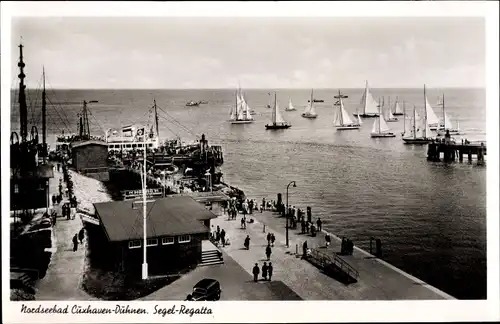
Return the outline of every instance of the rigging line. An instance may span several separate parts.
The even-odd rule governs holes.
[[[36,102],[38,101],[38,97],[39,89],[41,86],[41,78],[40,78],[35,89],[35,98],[36,99],[32,100],[31,95],[31,91],[27,89],[25,92],[26,92],[27,101],[29,102],[28,110],[31,112],[31,119],[30,121],[33,126],[33,124],[37,124],[37,122],[35,123],[35,110]]]
[[[198,138],[199,138],[199,136],[191,131],[190,129],[183,125],[174,118],[167,113],[160,107],[159,106],[160,111],[167,115],[168,116],[175,121],[173,122],[171,120],[170,122],[174,124],[174,123],[178,125],[178,126],[182,128],[192,135],[193,135]],[[167,121],[167,118],[163,118],[166,119]]]
[[[64,116],[65,116],[67,122],[69,123],[69,120],[67,115],[59,100],[57,100],[57,97],[54,89],[52,88],[50,80],[46,75],[45,77],[46,81],[46,85],[48,85],[49,89],[53,95],[56,100],[57,104],[58,104],[62,111]],[[68,106],[68,103],[66,102],[64,102],[65,106]]]
[[[71,128],[61,116],[62,115],[58,113],[60,112],[53,106],[54,111],[56,112],[60,119],[62,123],[63,123],[67,130],[71,132],[72,129]],[[52,104],[51,100],[47,98],[49,103]]]
[[[172,129],[165,125],[165,127],[171,131],[172,133],[178,137],[180,137],[179,132],[173,131]],[[175,126],[179,126],[177,125],[176,125],[166,118],[160,115],[160,119],[161,118],[174,125]],[[186,129],[184,129],[192,135],[194,135],[196,138],[196,134],[193,134],[190,130]],[[181,130],[183,130],[182,128]]]
[[[88,107],[87,106],[87,110],[92,117],[93,117],[97,124],[99,128],[100,128],[103,133],[105,133],[104,129],[95,116],[92,112],[90,108]]]
[[[65,112],[64,108],[62,107],[60,103],[57,103],[61,109],[63,117],[61,114],[60,114],[58,109],[54,103],[50,100],[50,96],[46,96],[47,101],[52,105],[52,107],[57,113],[60,117],[61,121],[62,121],[67,124],[66,125],[66,126],[71,124],[66,113]],[[54,96],[55,98],[55,93],[53,90]]]

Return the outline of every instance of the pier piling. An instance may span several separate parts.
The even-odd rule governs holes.
[[[476,154],[478,163],[484,162],[484,155],[486,155],[486,146],[483,142],[475,144],[471,144],[470,142],[466,142],[462,144],[458,144],[453,142],[438,141],[428,144],[427,160],[436,162],[440,160],[442,152],[443,154],[443,162],[455,162],[458,156],[458,161],[463,162],[463,155],[467,153],[468,161],[470,164],[472,161],[472,156]]]

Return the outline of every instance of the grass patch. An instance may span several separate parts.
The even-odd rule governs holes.
[[[93,269],[84,273],[82,284],[82,288],[90,295],[99,299],[106,300],[134,300],[148,295],[162,288],[178,279],[181,275],[174,275],[154,278],[146,280],[120,272],[106,271],[98,269]]]

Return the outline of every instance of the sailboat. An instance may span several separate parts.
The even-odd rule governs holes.
[[[236,99],[235,106],[231,108],[230,116],[230,120],[231,124],[244,124],[253,123],[254,121],[253,117],[251,116],[249,106],[245,101],[241,93],[241,89],[236,90]]]
[[[395,116],[404,115],[404,113],[401,109],[399,105],[399,101],[397,96],[396,99],[394,106],[394,112],[392,114]]]
[[[388,115],[386,119],[386,122],[395,122],[399,120],[398,118],[393,115],[391,107],[390,97],[389,96],[388,111]],[[383,114],[383,110],[384,104],[385,103],[383,100],[382,110],[382,114]]]
[[[288,107],[285,108],[285,111],[294,111],[297,109],[293,106],[290,96],[289,98]]]
[[[378,117],[379,113],[376,101],[373,98],[368,86],[368,81],[366,81],[365,91],[364,92],[361,100],[362,112],[361,117]],[[358,116],[358,113],[353,114]]]
[[[437,130],[439,127],[439,123],[440,123],[439,119],[436,115],[432,107],[429,103],[427,98],[425,95],[425,106],[426,112],[427,122],[429,126],[430,130]],[[425,92],[425,85],[424,87],[424,94]]]
[[[272,112],[272,122],[271,124],[267,124],[265,125],[266,129],[286,129],[291,127],[291,124],[287,123],[282,117],[280,113],[278,103],[276,98],[276,94],[275,92],[274,108]]]
[[[353,122],[344,108],[342,97],[339,90],[338,100],[339,102],[338,107],[339,105],[339,110],[336,112],[334,120],[334,125],[338,131],[339,130],[359,129],[361,125],[359,114],[358,117],[358,123]]]
[[[241,96],[243,102],[246,107],[246,110],[247,108],[250,112],[250,115],[255,115],[256,113],[254,109],[251,109],[246,100],[244,93],[242,93]]]
[[[459,122],[457,122],[457,128],[452,128],[452,123],[445,111],[444,97],[444,93],[440,101],[442,106],[443,112],[443,123],[440,123],[440,126],[438,132],[438,136],[444,136],[446,133],[446,131],[449,131],[450,135],[460,135],[459,124]]]
[[[427,119],[428,114],[427,113],[427,104],[428,106],[427,98],[425,94],[425,84],[424,87],[424,119],[422,127],[422,136],[417,136],[417,131],[421,130],[416,128],[417,116],[415,105],[413,108],[413,125],[412,136],[403,137],[403,141],[407,144],[427,144],[433,140],[428,136],[430,133],[430,128]]]
[[[317,115],[314,109],[313,90],[311,90],[311,98],[304,111],[301,115],[302,117],[307,118],[316,118],[317,116]]]
[[[385,120],[383,112],[382,113],[381,112],[375,121],[374,121],[372,129],[370,136],[373,138],[378,138],[393,137],[397,136],[392,132],[391,132]],[[381,107],[380,103],[378,106]]]

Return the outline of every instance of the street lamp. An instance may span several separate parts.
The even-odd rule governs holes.
[[[292,183],[294,188],[296,185],[295,181],[292,181],[287,185],[286,190],[286,210],[285,214],[286,220],[286,246],[289,247],[289,239],[288,226],[289,228],[288,221],[288,193],[289,187]]]
[[[207,171],[204,175],[206,176],[208,181],[207,181],[210,188],[210,192],[212,192],[212,188],[211,179],[212,181],[211,177],[211,173],[207,170]]]
[[[166,195],[166,171],[164,170],[162,170],[161,173],[163,176],[163,197],[167,196]]]

